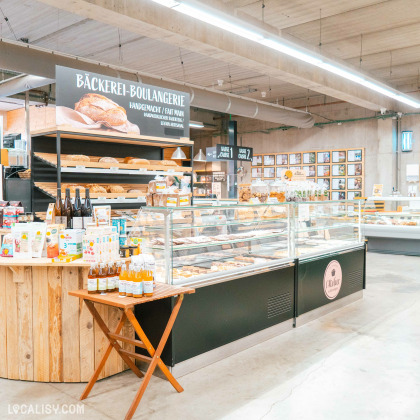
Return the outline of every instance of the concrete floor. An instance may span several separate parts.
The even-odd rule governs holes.
[[[186,392],[179,394],[164,380],[153,377],[134,418],[153,420],[225,419],[230,420],[258,419],[309,420],[420,419],[420,258],[414,257],[368,254],[368,286],[363,299],[303,326],[179,379]],[[8,404],[68,404],[79,403],[78,398],[84,388],[84,384],[40,384],[16,381],[0,380],[0,419],[64,419],[72,416],[20,415],[7,414],[14,408]],[[84,403],[85,409],[82,419],[123,419],[139,385],[137,378],[131,373],[127,372],[97,383],[90,396]]]

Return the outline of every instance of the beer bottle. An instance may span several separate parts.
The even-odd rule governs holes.
[[[77,187],[76,191],[76,195],[73,207],[73,223],[72,225],[73,229],[82,229],[83,227],[82,208],[80,196],[80,191]]]
[[[66,228],[71,230],[72,226],[72,205],[70,195],[70,189],[66,187],[66,195],[64,205],[64,215],[66,218]]]

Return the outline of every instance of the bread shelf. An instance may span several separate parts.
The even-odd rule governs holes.
[[[161,161],[150,161],[150,164],[127,164],[123,162],[124,158],[115,158],[119,163],[113,163],[99,162],[100,156],[89,156],[90,162],[79,160],[80,161],[66,159],[68,155],[62,154],[61,157],[61,172],[72,172],[77,173],[81,172],[88,173],[100,173],[126,175],[150,175],[167,174],[182,175],[191,172],[192,168],[188,167],[184,167],[177,165],[164,165],[159,162]],[[35,152],[34,157],[43,162],[57,169],[57,155],[50,153],[43,153]]]
[[[143,203],[145,200],[147,185],[137,184],[117,184],[122,186],[125,190],[134,189],[142,190],[142,193],[101,193],[90,192],[91,200],[93,204],[130,203]],[[35,182],[33,185],[52,198],[56,199],[57,184],[48,182]],[[79,189],[81,198],[84,198],[85,194],[85,184],[78,184],[81,188]],[[62,199],[65,199],[65,189],[68,184],[62,184]],[[100,186],[106,187],[113,184],[96,184]],[[71,196],[74,197],[75,193],[71,192]]]

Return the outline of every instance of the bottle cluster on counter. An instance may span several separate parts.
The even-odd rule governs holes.
[[[132,297],[137,298],[153,296],[155,284],[154,276],[155,266],[153,255],[140,255],[133,258],[132,262],[127,266],[126,261],[118,261],[106,263],[102,262],[98,264],[94,263],[91,264],[88,276],[88,293],[93,294],[98,293],[103,294],[117,292],[120,297]]]

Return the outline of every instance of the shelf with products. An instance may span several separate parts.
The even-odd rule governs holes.
[[[72,197],[76,188],[80,188],[81,197],[84,198],[84,188],[88,186],[93,205],[108,204],[114,209],[127,209],[135,205],[143,205],[146,201],[147,184],[158,175],[165,175],[181,176],[191,174],[192,168],[186,163],[176,162],[170,159],[165,159],[165,148],[179,146],[191,148],[193,143],[187,139],[174,139],[119,135],[114,132],[83,132],[75,130],[68,131],[58,130],[32,132],[32,162],[31,183],[33,187],[32,200],[32,211],[43,212],[56,196],[59,187],[64,198],[66,187],[70,187]]]

